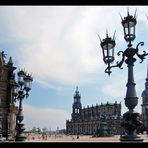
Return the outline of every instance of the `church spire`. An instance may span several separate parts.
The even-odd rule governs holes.
[[[78,86],[76,86],[76,91],[78,91]]]
[[[76,87],[76,91],[75,92],[77,96],[79,94],[78,87],[77,85]]]
[[[76,90],[74,96],[74,103],[79,102],[80,102],[80,99],[81,97],[78,90],[78,86],[76,86]]]

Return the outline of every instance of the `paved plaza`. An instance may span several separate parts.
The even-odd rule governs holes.
[[[63,134],[56,135],[52,134],[54,135],[47,135],[47,137],[43,139],[41,135],[29,135],[27,138],[26,142],[109,142],[116,143],[120,142],[120,135],[116,135],[111,137],[93,137],[89,135],[89,136],[84,135],[80,135],[78,139],[76,135],[61,135]],[[144,139],[143,142],[148,142],[148,136],[146,135],[140,135],[141,138]],[[131,141],[130,143],[132,143]]]

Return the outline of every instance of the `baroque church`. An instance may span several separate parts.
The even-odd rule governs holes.
[[[95,135],[95,133],[99,130],[97,129],[104,128],[100,126],[103,124],[101,124],[104,119],[106,123],[106,127],[110,132],[112,134],[121,134],[122,130],[121,123],[122,119],[121,112],[121,103],[117,103],[117,101],[114,102],[116,103],[111,103],[107,102],[106,104],[97,105],[93,106],[89,106],[82,108],[81,100],[81,96],[79,93],[78,88],[77,86],[74,96],[74,102],[72,108],[71,120],[67,120],[66,123],[66,133],[69,134],[74,135],[78,134],[89,135]]]
[[[98,104],[94,106],[89,106],[82,108],[81,100],[81,96],[78,90],[78,88],[77,86],[74,96],[74,101],[72,106],[72,110],[71,119],[66,121],[66,133],[69,134],[74,135],[78,134],[91,135],[95,134],[101,127],[101,125],[103,117],[104,117],[107,127],[113,135],[118,134],[122,134],[123,130],[124,131],[121,125],[122,120],[121,109],[121,103],[117,103],[117,101],[114,102],[116,103],[110,103],[108,102],[105,104],[98,105]],[[147,131],[147,135],[148,133],[148,66],[147,68],[147,75],[145,85],[145,89],[142,93],[141,98],[142,96],[142,101],[141,108],[142,106],[141,118],[143,125],[140,130],[140,132]]]

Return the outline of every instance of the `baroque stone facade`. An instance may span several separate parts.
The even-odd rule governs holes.
[[[1,52],[0,53],[0,133],[2,137],[4,137],[8,138],[8,136],[14,137],[15,133],[16,121],[16,116],[18,109],[14,104],[13,94],[13,90],[12,85],[15,83],[13,71],[17,68],[13,67],[13,64],[11,56],[6,64],[5,59],[5,55],[3,51]]]
[[[148,132],[148,67],[147,70],[147,75],[145,85],[145,89],[142,93],[142,106],[141,104],[142,108],[142,113],[141,117],[143,122],[144,128],[143,126],[144,129],[142,130],[147,130],[147,134]]]
[[[112,134],[121,134],[122,132],[121,122],[122,118],[121,113],[121,103],[117,103],[117,101],[114,102],[116,103],[111,103],[107,102],[106,104],[97,105],[93,106],[89,106],[82,108],[81,101],[81,97],[78,90],[78,88],[77,86],[74,96],[74,102],[72,108],[71,120],[67,120],[66,123],[66,133],[69,134],[74,135],[78,134],[91,135],[95,134],[100,127],[101,126],[102,118],[104,118],[108,128]]]

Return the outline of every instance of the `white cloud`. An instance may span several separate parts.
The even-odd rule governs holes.
[[[116,36],[117,40],[120,41],[118,47],[121,41],[123,42],[123,29],[121,24],[121,20],[119,15],[120,11],[122,16],[126,15],[127,6],[111,6],[65,6],[20,6],[13,7],[9,6],[10,7],[0,7],[1,13],[0,17],[2,21],[1,22],[2,30],[0,32],[4,30],[9,34],[5,38],[5,39],[1,37],[3,42],[9,44],[13,42],[15,45],[14,51],[16,52],[11,56],[17,59],[19,67],[25,67],[28,71],[33,72],[35,80],[45,87],[49,87],[54,88],[59,87],[63,87],[63,85],[74,85],[78,83],[85,84],[91,81],[90,77],[93,77],[94,74],[98,76],[102,70],[103,65],[102,56],[99,40],[97,33],[103,38],[104,38],[106,34],[106,30],[108,28],[109,36],[113,36],[115,29],[117,33]],[[144,20],[144,17],[141,18],[142,13],[147,7],[142,8],[138,7],[138,14],[139,18]],[[134,15],[135,7],[130,7],[130,13]],[[12,46],[8,47],[11,49]]]
[[[125,96],[126,89],[125,85],[121,79],[117,79],[116,81],[114,80],[110,83],[103,86],[102,88],[102,92],[107,96],[114,97],[112,98],[121,97]]]
[[[96,7],[48,7],[6,7],[4,12],[9,14],[5,19],[5,23],[7,22],[11,34],[9,38],[16,42],[19,41],[23,42],[16,50],[16,55],[19,62],[20,67],[24,67],[35,74],[36,79],[40,82],[41,81],[49,82],[51,84],[55,85],[54,83],[58,82],[60,84],[73,84],[78,81],[82,83],[87,82],[87,78],[89,74],[93,74],[101,68],[101,64],[99,64],[98,59],[102,55],[95,51],[94,39],[97,38],[96,32],[93,32],[93,28],[96,24],[98,20],[102,18],[101,11],[103,9]],[[101,27],[101,23],[99,26]]]
[[[113,36],[115,29],[116,31],[116,40],[115,55],[119,50],[123,50],[127,48],[123,35],[123,30],[119,13],[123,16],[126,16],[127,6],[52,6],[0,6],[0,18],[1,22],[0,29],[0,46],[6,46],[8,51],[12,52],[11,57],[12,55],[13,60],[17,60],[17,66],[27,69],[28,72],[33,72],[34,77],[34,81],[36,81],[45,88],[51,88],[60,90],[64,92],[65,86],[75,86],[79,84],[85,88],[85,84],[91,83],[91,88],[94,81],[95,86],[98,79],[103,79],[105,83],[98,83],[97,85],[99,88],[98,95],[102,95],[99,91],[103,92],[103,96],[98,97],[109,98],[107,101],[114,102],[116,99],[119,103],[121,100],[124,107],[124,99],[126,92],[127,73],[124,68],[121,72],[118,68],[118,71],[111,74],[110,79],[105,80],[105,74],[101,75],[105,68],[102,58],[102,53],[99,40],[97,33],[102,37],[100,38],[105,38],[106,34],[106,29],[108,30],[109,36]],[[42,108],[37,108],[24,103],[24,120],[26,128],[36,126],[44,127],[45,126],[55,129],[59,126],[61,128],[65,128],[66,119],[70,119],[70,113],[58,109]],[[147,25],[147,20],[145,15],[148,7],[135,7],[129,6],[130,14],[134,14],[135,9],[138,8],[138,22],[143,21]],[[136,67],[138,72],[135,75],[136,89],[138,90],[145,85],[140,81],[146,77],[140,68]],[[141,26],[137,24],[136,32],[141,29],[145,34],[145,30]],[[93,103],[91,99],[89,99],[91,103]],[[88,92],[85,94],[89,94],[89,90]],[[140,110],[140,105],[138,106]]]
[[[61,7],[55,8],[49,7],[48,10],[43,8],[38,9],[36,8],[24,8],[20,9],[19,8],[13,9],[13,15],[14,15],[12,24],[13,28],[11,26],[12,34],[18,39],[24,41],[23,45],[17,47],[16,54],[20,67],[24,67],[28,70],[33,72],[37,81],[41,82],[43,81],[48,82],[51,84],[58,82],[60,84],[72,84],[78,81],[85,82],[88,74],[94,72],[102,66],[98,64],[98,58],[95,51],[92,49],[91,40],[89,36],[93,33],[90,32],[91,23],[90,16],[88,19],[85,13],[80,11],[80,16],[72,9],[66,7],[62,9]],[[81,14],[85,16],[80,19]],[[75,20],[74,16],[77,16],[77,19]],[[15,22],[17,22],[17,28],[15,23]]]
[[[66,127],[66,120],[70,119],[70,113],[63,111],[65,110],[55,109],[48,108],[34,107],[32,106],[27,104],[23,104],[24,119],[25,127],[26,129],[30,129],[35,126],[38,127],[42,128],[44,127],[53,129],[51,130],[56,130],[58,126],[61,129],[65,129]]]

